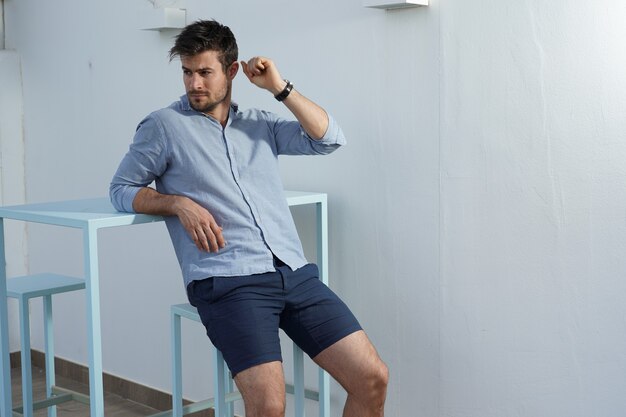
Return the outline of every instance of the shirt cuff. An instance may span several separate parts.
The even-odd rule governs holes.
[[[126,185],[119,185],[111,187],[111,194],[110,192],[111,201],[115,209],[122,212],[132,213],[136,213],[133,207],[133,203],[135,198],[137,194],[143,187],[139,187]]]
[[[316,143],[320,144],[337,145],[345,145],[346,141],[345,137],[339,125],[331,115],[327,113],[328,119],[328,126],[326,131],[323,136],[319,139],[315,139],[310,136],[303,130],[304,134],[311,140]]]

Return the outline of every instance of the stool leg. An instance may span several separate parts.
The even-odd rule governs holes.
[[[172,397],[173,405],[172,412],[173,417],[183,417],[182,392],[182,369],[181,346],[181,316],[173,312],[172,313],[171,319],[172,321],[172,389]]]
[[[52,388],[55,384],[54,350],[54,336],[53,327],[52,304],[52,296],[50,294],[43,296],[44,316],[44,328],[45,350],[46,392],[47,399],[53,397]],[[56,417],[57,413],[56,406],[48,407],[48,417]]]
[[[231,374],[227,366],[225,366],[224,374],[225,386],[225,394],[229,394],[234,392],[234,388],[233,381]],[[228,417],[234,417],[234,401],[227,402],[226,411]]]
[[[324,370],[320,368],[319,371],[319,382],[318,386],[319,392],[319,405],[319,417],[330,417],[330,383],[329,374]]]
[[[31,357],[29,314],[29,299],[20,296],[19,301],[21,344],[22,380],[23,400],[23,417],[33,417],[32,379]]]
[[[214,408],[216,417],[225,417],[226,408],[225,399],[225,379],[224,381],[225,369],[224,362],[222,354],[216,347],[214,350],[214,364],[215,370],[214,374],[215,382],[214,380],[215,388],[215,404]]]
[[[294,391],[295,417],[305,417],[304,401],[305,397],[304,376],[304,363],[303,352],[294,342],[293,346],[294,386]]]

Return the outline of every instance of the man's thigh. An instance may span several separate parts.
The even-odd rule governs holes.
[[[284,305],[282,298],[283,291],[281,277],[276,272],[251,276],[239,277],[216,277],[193,282],[188,289],[189,300],[197,308],[208,335],[215,347],[221,351],[233,375],[259,364],[282,360],[278,330],[280,315]]]
[[[273,415],[272,411],[277,412],[282,411],[284,414],[285,402],[285,386],[283,369],[281,362],[275,361],[257,365],[244,370],[238,373],[234,378],[237,387],[241,393],[244,400],[246,415]]]
[[[295,343],[312,358],[330,346],[352,333],[361,330],[361,326],[346,304],[327,286],[320,281],[317,265],[309,264],[295,271],[279,269],[285,276],[285,309],[281,315],[280,326]]]
[[[376,350],[363,330],[361,330],[347,336],[326,349],[313,358],[314,362],[327,371],[335,379],[349,392],[354,392],[358,390],[361,383],[368,380],[373,376],[382,371],[385,367]]]

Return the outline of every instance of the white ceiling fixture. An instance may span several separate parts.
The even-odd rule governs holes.
[[[367,0],[363,0],[363,6],[365,7],[383,9],[395,9],[415,7],[424,6],[428,6],[430,0]]]

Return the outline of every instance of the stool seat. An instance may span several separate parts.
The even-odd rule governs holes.
[[[7,280],[7,296],[13,298],[33,298],[48,295],[79,290],[85,288],[85,281],[79,278],[49,273],[43,273],[13,278]]]
[[[201,322],[201,319],[195,307],[188,303],[183,304],[171,305],[171,310],[172,314],[175,314],[197,322]]]

